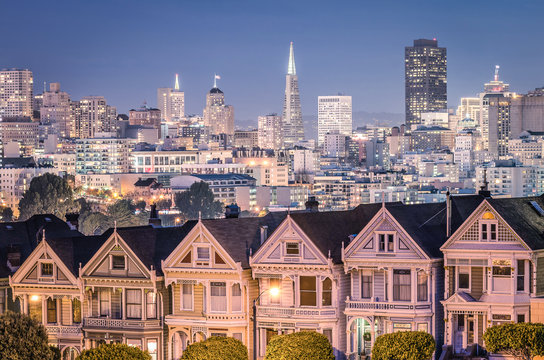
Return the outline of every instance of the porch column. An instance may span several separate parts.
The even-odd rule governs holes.
[[[451,312],[447,312],[447,317],[448,323],[446,327],[446,333],[447,331],[446,338],[446,344],[449,345],[453,345],[453,339],[454,335],[453,326],[453,316]]]
[[[56,313],[56,317],[57,325],[61,325],[62,315],[61,313],[62,309],[62,299],[58,298],[54,301],[56,301],[56,308],[57,306]]]
[[[393,270],[390,266],[387,271],[388,283],[387,282],[388,288],[388,297],[387,301],[389,302],[393,301],[394,297],[393,296]]]
[[[475,313],[474,316],[474,343],[477,344],[479,343],[479,317],[478,313]]]

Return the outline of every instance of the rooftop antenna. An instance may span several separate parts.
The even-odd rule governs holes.
[[[45,228],[43,228],[42,231],[42,241],[45,241],[46,240],[45,235]]]
[[[118,221],[114,220],[114,232],[117,232],[117,222]]]
[[[199,213],[198,220],[201,221],[202,219],[201,211],[199,211]]]
[[[498,65],[495,66],[494,81],[499,81],[499,72],[500,66]]]
[[[218,75],[214,73],[214,88],[217,88],[217,80],[222,78],[219,76],[221,75]]]

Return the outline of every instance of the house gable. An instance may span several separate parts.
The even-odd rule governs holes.
[[[491,250],[495,249],[500,250],[529,250],[529,247],[498,213],[487,201],[483,201],[477,209],[473,212],[450,238],[441,248],[442,251],[450,249],[483,250]]]
[[[51,247],[47,243],[47,239],[40,242],[34,250],[12,277],[11,282],[12,286],[23,285],[48,285],[77,286],[77,279]]]
[[[363,259],[397,258],[408,259],[428,259],[427,255],[394,218],[384,206],[351,242],[344,250],[344,260]]]
[[[293,220],[289,215],[252,257],[251,262],[252,265],[259,264],[301,264],[324,265],[328,264],[328,260],[312,241]]]
[[[172,270],[193,269],[208,270],[241,270],[240,263],[235,262],[226,250],[221,245],[203,224],[199,222],[181,241],[171,254],[162,263],[163,273]]]
[[[151,278],[151,273],[131,249],[118,233],[115,230],[112,235],[106,241],[97,252],[81,270],[81,276],[90,277],[114,277],[137,278],[144,279]]]

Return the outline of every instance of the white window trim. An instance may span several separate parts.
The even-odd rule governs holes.
[[[194,292],[195,288],[194,284],[180,284],[180,310],[183,311],[194,311]],[[184,297],[183,290],[183,285],[190,285],[191,287],[191,304],[190,308],[185,308],[185,305],[183,301],[183,295]]]
[[[127,254],[111,254],[110,252],[109,257],[109,269],[113,271],[126,271],[128,268]],[[124,267],[123,269],[117,268],[113,268],[113,256],[123,256],[124,258]]]
[[[194,253],[193,251],[192,261],[193,267],[212,267],[212,257],[213,253],[211,244],[193,243],[193,247]],[[198,248],[208,248],[208,252],[209,256],[208,260],[199,260],[198,257]],[[207,261],[207,265],[197,265],[197,263],[201,263],[202,264],[206,263]]]
[[[469,266],[459,266],[457,267],[456,276],[456,282],[457,290],[460,291],[468,291],[470,294],[471,290],[472,279],[471,272],[471,267]],[[467,288],[461,288],[459,282],[459,275],[462,273],[468,273],[469,277],[469,287]],[[463,272],[460,272],[462,268]]]
[[[359,272],[360,274],[359,284],[360,290],[359,288],[360,294],[360,298],[363,300],[370,300],[374,299],[374,275],[372,270],[368,269],[364,269]],[[363,274],[365,271],[369,271],[371,273],[372,281],[371,287],[370,291],[371,291],[370,297],[363,297]]]
[[[284,243],[284,256],[287,257],[291,258],[302,257],[302,241],[298,240],[285,240]],[[298,254],[287,254],[287,244],[297,244],[298,246]]]
[[[231,297],[230,306],[230,311],[233,313],[242,313],[243,311],[244,306],[243,299],[244,299],[243,292],[243,287],[241,283],[231,283],[230,286],[230,294],[228,294],[226,295]],[[235,284],[238,284],[240,288],[240,310],[234,310],[232,309],[233,301],[234,296],[232,296],[232,290]]]
[[[52,259],[40,259],[38,262],[38,278],[41,279],[52,279],[56,280],[57,276],[57,267],[53,261]],[[42,272],[42,264],[45,264],[52,264],[52,275],[43,275]]]
[[[480,219],[479,222],[479,239],[480,241],[491,242],[497,242],[498,240],[498,220],[486,220]],[[491,225],[493,224],[496,226],[495,231],[496,237],[493,241],[491,238]],[[483,235],[482,227],[483,223],[487,225],[487,238],[484,238]]]
[[[396,231],[376,231],[375,234],[376,252],[385,254],[386,253],[393,254],[397,252],[398,246],[398,237]],[[389,251],[388,248],[388,235],[393,235],[393,251]],[[384,251],[380,250],[380,235],[384,235]]]

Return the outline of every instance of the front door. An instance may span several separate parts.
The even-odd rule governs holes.
[[[463,314],[458,314],[456,323],[454,325],[454,352],[457,353],[461,353],[464,349],[463,342],[465,334],[465,315]]]

